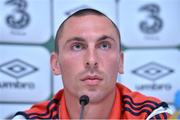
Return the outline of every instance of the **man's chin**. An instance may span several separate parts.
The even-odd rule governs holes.
[[[79,96],[86,95],[89,97],[89,102],[92,103],[96,103],[100,102],[103,98],[102,93],[100,93],[97,91],[87,91],[89,92],[84,92]]]

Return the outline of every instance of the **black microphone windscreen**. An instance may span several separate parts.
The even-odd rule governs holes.
[[[81,104],[86,105],[89,103],[89,97],[86,95],[82,95],[79,100],[80,104],[83,105]]]

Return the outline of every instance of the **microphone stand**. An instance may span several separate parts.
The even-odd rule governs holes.
[[[79,116],[80,120],[84,119],[83,118],[84,110],[85,104],[86,106],[89,102],[89,97],[86,95],[82,95],[84,96],[81,96],[79,100],[81,107],[80,114],[80,118]]]
[[[84,105],[85,107],[84,103],[84,101],[81,105],[80,116],[80,120],[84,119],[83,118],[84,110]]]

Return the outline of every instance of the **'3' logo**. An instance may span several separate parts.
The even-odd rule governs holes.
[[[27,27],[27,25],[28,25],[30,21],[30,17],[28,13],[25,11],[27,7],[27,2],[24,0],[9,0],[4,4],[11,5],[15,6],[15,11],[14,9],[13,14],[8,15],[6,18],[6,22],[9,27],[16,29],[21,29]]]
[[[148,12],[148,16],[146,20],[140,22],[139,26],[141,31],[147,34],[154,34],[160,32],[163,26],[163,22],[161,18],[159,16],[160,11],[160,7],[158,5],[154,4],[148,4],[143,6],[138,10]]]

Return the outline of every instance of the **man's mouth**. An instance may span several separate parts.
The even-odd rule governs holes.
[[[82,81],[87,85],[91,86],[96,85],[98,85],[103,79],[100,77],[96,75],[92,76],[89,75],[80,80]]]

